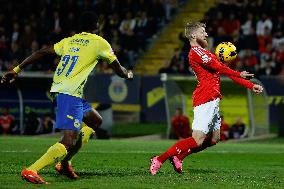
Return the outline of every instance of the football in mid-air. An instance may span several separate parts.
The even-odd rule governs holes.
[[[216,47],[215,54],[218,60],[224,63],[228,63],[232,62],[236,59],[237,55],[237,53],[235,45],[230,42],[222,42]]]

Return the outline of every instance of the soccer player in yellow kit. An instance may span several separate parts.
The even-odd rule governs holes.
[[[28,65],[36,62],[41,58],[47,55],[57,55],[61,57],[60,61],[54,74],[52,87],[50,91],[55,97],[57,105],[56,128],[62,130],[62,139],[49,148],[46,153],[33,164],[23,170],[21,174],[22,178],[32,183],[39,184],[49,184],[38,175],[38,171],[47,166],[56,163],[55,169],[60,173],[75,179],[79,177],[73,170],[71,166],[71,159],[79,150],[82,146],[87,143],[91,135],[102,123],[102,118],[97,111],[90,106],[82,97],[83,93],[83,89],[89,75],[100,59],[108,62],[110,66],[121,78],[132,79],[133,75],[132,71],[126,69],[120,65],[108,42],[101,37],[93,33],[98,27],[98,23],[97,16],[91,12],[87,12],[82,15],[81,22],[81,29],[83,32],[64,39],[54,45],[38,50],[27,58],[20,64],[12,70],[6,73],[2,78],[1,83],[9,83],[13,82],[22,69]],[[82,127],[82,121],[87,125]]]

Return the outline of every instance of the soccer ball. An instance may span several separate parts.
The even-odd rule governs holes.
[[[237,54],[236,47],[230,42],[222,42],[216,47],[215,54],[218,60],[224,63],[229,63],[235,60],[237,56]]]

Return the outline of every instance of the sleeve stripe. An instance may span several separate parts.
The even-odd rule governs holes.
[[[203,51],[195,47],[193,48],[194,52],[196,52],[200,57],[206,54],[203,52],[201,52]]]
[[[197,49],[197,50],[201,55],[205,55],[205,54],[201,49]]]
[[[199,56],[203,56],[202,55],[198,50],[199,49],[193,48],[194,52],[196,52]]]

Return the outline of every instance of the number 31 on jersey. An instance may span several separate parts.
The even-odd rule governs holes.
[[[59,67],[56,74],[57,74],[57,76],[61,75],[62,74],[69,63],[70,61],[71,63],[65,75],[67,77],[69,76],[73,69],[79,58],[79,56],[75,56],[65,55],[62,58],[61,63],[62,61],[62,63],[61,67]]]

